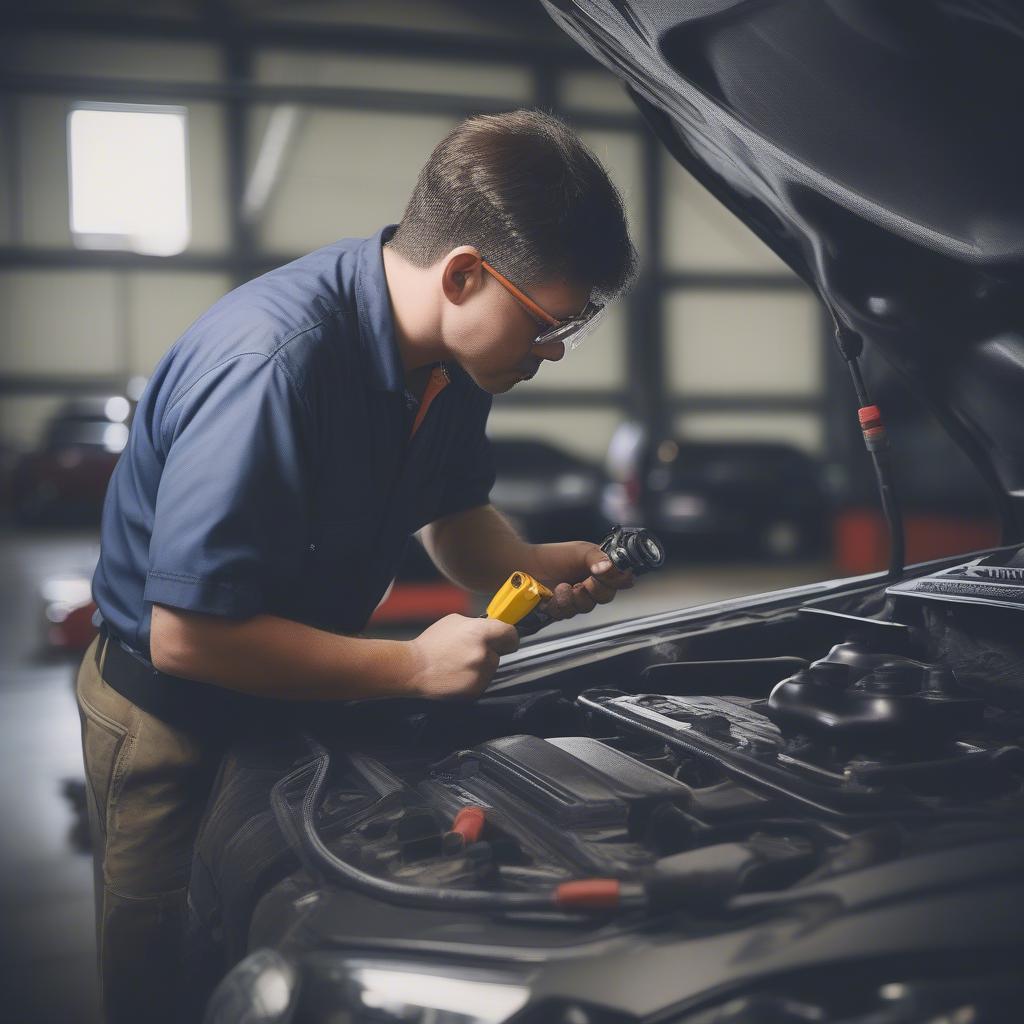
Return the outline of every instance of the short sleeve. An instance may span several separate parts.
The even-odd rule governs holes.
[[[310,532],[310,483],[315,451],[314,419],[289,375],[272,357],[255,355],[239,356],[203,376],[164,414],[173,424],[157,495],[144,600],[199,612],[242,618],[273,609],[276,596],[297,585]]]
[[[462,436],[453,448],[452,461],[443,474],[443,490],[436,519],[474,507],[487,504],[496,477],[490,442],[486,434],[486,427],[490,406],[490,399],[487,395],[485,400],[478,401],[467,418]]]

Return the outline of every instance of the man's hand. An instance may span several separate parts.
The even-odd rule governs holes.
[[[514,626],[496,620],[466,617],[452,614],[439,620],[409,643],[416,656],[417,668],[410,682],[412,692],[416,695],[429,698],[475,698],[485,689],[498,667],[500,655],[514,652],[519,647],[519,636]]]
[[[537,545],[533,548],[540,576],[553,592],[553,596],[544,606],[544,611],[554,619],[566,619],[592,610],[598,604],[606,604],[613,600],[618,591],[631,588],[634,584],[633,572],[622,572],[615,567],[599,546],[588,542],[578,541],[558,544]]]

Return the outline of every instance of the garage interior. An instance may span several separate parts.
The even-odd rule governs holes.
[[[2,874],[3,990],[19,1021],[96,1021],[91,867],[75,786],[83,773],[72,678],[81,651],[103,482],[125,440],[131,405],[158,359],[195,317],[234,286],[340,237],[368,235],[399,218],[418,169],[436,141],[459,119],[477,113],[540,106],[573,126],[608,168],[625,199],[640,262],[639,280],[578,354],[494,401],[489,433],[505,455],[493,501],[536,540],[592,538],[624,512],[657,514],[672,557],[668,568],[610,606],[544,634],[882,568],[887,560],[885,533],[857,424],[855,402],[820,305],[806,285],[667,155],[618,83],[556,29],[540,7],[451,1],[279,3],[170,0],[150,7],[85,1],[8,8],[0,30],[0,433],[2,628],[0,652],[0,756],[4,757]],[[998,531],[973,472],[893,378],[872,382],[890,421],[907,520],[909,562],[995,543]],[[409,635],[451,609],[477,614],[480,608],[412,563],[376,622],[388,635]],[[740,477],[745,515],[727,523],[714,510],[722,481]],[[792,480],[750,472],[768,450],[800,465]],[[799,491],[817,528],[807,537],[798,514],[779,516],[786,489]],[[147,116],[156,134],[132,145],[116,116]],[[923,463],[914,452],[926,446],[948,457]]]

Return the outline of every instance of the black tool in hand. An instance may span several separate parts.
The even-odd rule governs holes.
[[[657,537],[647,529],[639,527],[626,527],[619,525],[599,545],[616,567],[622,571],[631,571],[637,576],[661,567],[664,563],[666,555],[665,548]]]

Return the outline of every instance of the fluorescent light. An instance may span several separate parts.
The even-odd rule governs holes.
[[[83,248],[123,249],[154,255],[171,255],[183,251],[189,242],[190,226],[185,110],[181,108],[99,104],[77,107],[68,116],[68,134],[71,228],[76,245]]]

